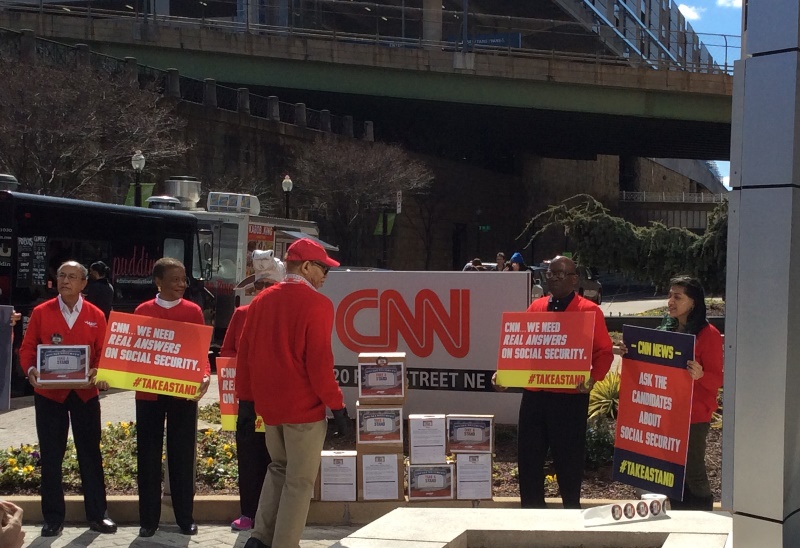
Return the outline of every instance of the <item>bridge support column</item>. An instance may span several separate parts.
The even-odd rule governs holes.
[[[181,99],[180,81],[180,77],[178,69],[174,68],[168,68],[167,71],[167,86],[166,93],[167,97]]]
[[[131,87],[138,87],[138,63],[136,57],[125,57],[124,60],[125,65],[124,70],[125,76],[128,82]]]
[[[89,67],[90,65],[90,58],[91,54],[89,46],[86,44],[76,44],[76,65],[78,68]]]
[[[211,107],[217,107],[216,80],[207,77],[204,81],[204,85],[203,102],[204,106]]]
[[[24,63],[32,64],[36,62],[36,37],[34,31],[30,29],[24,29],[21,31],[20,52],[20,60]]]
[[[735,64],[731,164],[732,197],[729,201],[729,242],[728,246],[723,464],[723,505],[732,509],[735,546],[800,546],[800,345],[800,309],[793,282],[800,277],[800,75],[800,0],[774,0],[749,3],[744,59]]]
[[[344,115],[343,118],[343,136],[352,138],[354,135],[354,124],[352,115]]]
[[[374,140],[374,125],[372,121],[364,121],[364,131],[363,140],[371,142],[375,141]]]
[[[320,127],[321,131],[328,133],[332,132],[331,118],[331,114],[329,110],[323,109],[320,113]]]
[[[422,36],[423,44],[429,47],[433,47],[442,41],[442,5],[441,0],[423,0],[423,25]]]
[[[269,96],[267,99],[267,118],[272,121],[280,121],[280,109],[279,100],[277,96]]]
[[[307,127],[307,114],[306,105],[303,103],[297,103],[295,106],[295,125],[302,127]]]
[[[237,91],[237,109],[240,114],[244,114],[249,115],[250,113],[249,88],[239,88]]]

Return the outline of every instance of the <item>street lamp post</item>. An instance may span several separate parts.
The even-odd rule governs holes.
[[[293,183],[291,179],[287,173],[284,178],[282,182],[282,188],[284,192],[285,202],[285,218],[290,218],[289,211],[290,213],[290,194],[293,188]]]
[[[140,179],[142,170],[144,169],[146,161],[144,156],[140,150],[136,150],[131,159],[131,164],[135,172],[134,204],[137,208],[142,206],[142,196]]]

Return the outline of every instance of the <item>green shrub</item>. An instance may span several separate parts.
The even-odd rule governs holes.
[[[199,407],[198,412],[198,419],[204,421],[208,423],[217,424],[221,424],[221,414],[219,404],[219,402],[214,402],[214,403],[207,405]]]
[[[589,418],[602,417],[610,419],[616,419],[619,402],[620,376],[619,372],[609,372],[602,381],[596,382],[590,394],[589,407]]]
[[[613,459],[615,431],[615,422],[604,416],[597,416],[592,418],[588,419],[586,437],[586,466],[591,469],[597,469],[611,463]]]

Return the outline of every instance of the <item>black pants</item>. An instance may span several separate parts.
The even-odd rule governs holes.
[[[164,430],[166,421],[167,453],[171,497],[177,524],[187,529],[193,522],[194,475],[196,440],[197,402],[160,394],[157,400],[136,400],[138,481],[140,526],[152,529],[158,527],[161,513],[162,458]]]
[[[78,459],[83,491],[86,517],[88,521],[100,521],[106,516],[107,505],[100,447],[101,425],[99,398],[96,396],[84,403],[73,390],[62,404],[36,393],[34,397],[37,433],[39,439],[42,475],[41,486],[41,504],[44,521],[48,524],[55,526],[62,524],[65,518],[65,502],[62,481],[63,458],[65,453],[69,426],[71,422]]]
[[[710,423],[691,423],[688,444],[686,471],[686,477],[684,487],[684,495],[682,500],[670,499],[671,510],[690,510],[713,511],[713,496],[710,485],[705,464],[707,437],[710,427]]]
[[[264,432],[254,432],[245,433],[241,431],[237,424],[236,436],[239,477],[238,481],[240,497],[241,514],[254,520],[267,468],[271,461],[266,445]]]
[[[518,456],[521,503],[522,508],[546,508],[544,493],[544,466],[548,448],[551,450],[558,483],[564,508],[580,509],[580,494],[585,461],[585,451],[588,404],[588,394],[562,393],[524,390],[519,413]]]

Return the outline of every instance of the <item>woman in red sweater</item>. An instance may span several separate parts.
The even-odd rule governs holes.
[[[141,392],[136,391],[137,452],[140,526],[139,537],[152,537],[159,526],[161,511],[161,478],[164,429],[166,420],[167,455],[171,496],[176,520],[182,534],[195,535],[198,530],[193,518],[194,479],[197,409],[197,403],[207,390],[210,382],[210,365],[206,362],[206,373],[197,395],[191,400],[173,396]],[[160,291],[155,298],[136,307],[135,314],[188,323],[204,324],[204,317],[199,306],[183,298],[187,283],[185,267],[180,261],[170,258],[162,258],[155,262],[152,275]]]
[[[712,415],[718,407],[717,395],[723,381],[723,341],[720,332],[707,321],[704,290],[697,279],[687,276],[679,276],[671,279],[668,303],[668,314],[658,329],[695,334],[695,359],[687,362],[687,372],[694,381],[690,430],[683,501],[670,499],[672,509],[691,510],[713,510],[713,498],[705,464],[706,441]]]

